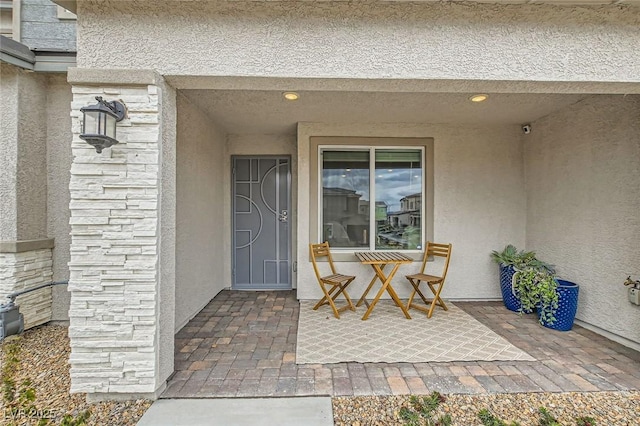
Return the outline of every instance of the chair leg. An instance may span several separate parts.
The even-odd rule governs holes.
[[[356,308],[353,303],[346,290],[347,286],[354,280],[352,279],[351,279],[346,282],[345,282],[341,288],[341,291],[337,294],[342,293],[347,301],[347,305],[350,310],[354,311],[357,309]]]
[[[343,295],[347,303],[347,305],[338,309],[339,313],[347,309],[355,311],[355,307],[351,299],[346,290],[348,285],[354,280],[350,279],[342,284],[335,284],[329,292],[330,296],[334,290],[338,290],[331,297],[334,302],[335,302],[339,295]]]
[[[328,292],[326,289],[324,283],[321,287],[325,295],[314,307],[313,310],[317,310],[321,306],[326,303],[328,303],[333,311],[334,315],[337,319],[340,319],[340,315],[331,295],[337,288],[337,286],[333,286]]]
[[[420,290],[419,286],[420,286],[421,281],[417,281],[417,282],[412,279],[409,279],[409,280],[413,287],[413,290],[411,294],[407,305],[407,309],[409,309],[410,308],[414,298],[417,293],[425,304],[427,306],[430,302],[424,295]],[[413,306],[414,309],[419,309],[421,308],[417,306]]]
[[[446,311],[449,309],[440,297],[440,293],[443,287],[443,282],[426,282],[434,296],[431,300],[427,299],[420,290],[419,286],[422,281],[414,281],[413,279],[409,279],[414,289],[412,292],[408,302],[407,309],[411,308],[421,310],[427,314],[427,318],[431,318],[436,305],[440,306]],[[417,293],[425,304],[425,307],[416,305],[412,307],[413,300]],[[435,286],[439,286],[436,290]]]
[[[336,296],[338,295],[330,296],[332,295],[334,291],[338,289],[338,286],[334,285],[329,289],[328,293],[324,287],[324,284],[321,286],[325,295],[318,302],[314,307],[313,310],[316,310],[321,306],[325,304],[329,304],[327,296],[328,294],[334,301]]]
[[[339,313],[348,309],[354,311],[356,309],[351,299],[346,290],[347,286],[353,281],[353,278],[343,283],[328,283],[330,284],[323,283],[321,287],[325,295],[319,300],[313,308],[313,310],[317,310],[321,306],[325,304],[329,304],[336,318],[340,320],[340,315]],[[338,308],[335,303],[336,299],[342,294],[347,302],[345,306]],[[325,285],[331,285],[331,288],[327,291]]]
[[[449,311],[444,301],[440,297],[440,293],[443,287],[443,283],[442,281],[438,283],[428,283],[431,290],[434,295],[434,297],[431,303],[427,317],[431,318],[433,312],[436,305],[441,306],[445,311]],[[437,285],[438,286],[437,290],[433,287]]]
[[[408,278],[409,281],[413,288],[406,305],[407,309],[410,309],[414,298],[417,292],[417,285],[419,285],[419,281],[417,284],[412,278]]]
[[[407,309],[410,309],[413,301],[413,299],[416,293],[415,288],[411,293],[407,302]]]

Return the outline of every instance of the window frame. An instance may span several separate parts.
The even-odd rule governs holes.
[[[427,155],[428,147],[420,145],[364,145],[342,144],[317,144],[317,163],[316,167],[317,183],[317,232],[318,238],[322,239],[324,229],[323,220],[324,207],[323,202],[323,151],[368,151],[369,155],[369,232],[371,236],[369,240],[369,247],[332,247],[332,250],[342,253],[352,253],[362,251],[393,252],[399,251],[408,254],[420,254],[424,252],[424,247],[417,249],[379,249],[375,248],[376,234],[375,230],[376,200],[375,180],[376,176],[376,151],[391,150],[411,150],[420,152],[421,176],[421,199],[425,201],[429,194],[427,178]],[[427,240],[427,228],[425,219],[427,211],[426,202],[420,202],[420,218],[421,247]]]

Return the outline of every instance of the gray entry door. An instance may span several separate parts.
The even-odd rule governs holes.
[[[233,157],[232,178],[233,266],[233,289],[252,290],[291,289],[290,234],[290,157],[241,157]]]

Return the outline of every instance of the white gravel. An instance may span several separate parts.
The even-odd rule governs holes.
[[[31,386],[36,392],[35,405],[38,409],[32,413],[18,413],[15,418],[9,416],[0,398],[0,424],[37,425],[40,418],[44,417],[49,418],[49,424],[56,425],[60,424],[65,414],[76,415],[87,410],[91,412],[87,425],[105,426],[112,425],[131,426],[136,424],[152,402],[144,400],[119,402],[86,403],[86,394],[69,394],[70,385],[69,366],[68,362],[70,350],[66,327],[61,326],[47,325],[28,330],[17,339],[20,349],[18,371],[13,375],[17,384],[28,378],[31,382]],[[13,340],[15,335],[3,340],[3,345]],[[4,351],[0,350],[0,360],[4,361]]]
[[[485,408],[509,424],[513,421],[517,421],[523,426],[538,426],[538,407],[545,407],[563,426],[574,426],[576,417],[583,416],[593,417],[599,426],[640,426],[640,392],[633,392],[600,392],[530,393],[475,395],[463,395],[457,394],[445,395],[446,401],[440,405],[434,417],[448,412],[453,418],[453,425],[466,426],[482,425],[477,415],[478,411]],[[408,394],[407,396],[391,396],[339,397],[333,398],[334,421],[336,426],[393,425],[402,425],[399,415],[400,407],[410,407]]]

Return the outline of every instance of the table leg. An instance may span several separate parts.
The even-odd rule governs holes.
[[[407,308],[404,305],[399,298],[397,294],[391,284],[389,283],[388,288],[387,286],[387,291],[395,302],[397,306],[401,309],[407,319],[411,319],[410,315]],[[389,277],[390,282],[392,277]]]
[[[381,296],[387,288],[393,276],[401,264],[395,264],[391,272],[388,277],[385,277],[383,272],[379,265],[373,263],[372,266],[376,272],[376,275],[383,283],[380,289],[377,293],[374,299],[362,318],[362,320],[366,320],[377,303]],[[406,312],[406,308],[402,310]]]
[[[355,306],[359,306],[363,303],[367,305],[367,307],[369,307],[369,303],[367,302],[366,297],[376,281],[379,278],[377,272],[374,267],[374,272],[376,272],[373,277],[365,291]],[[380,269],[383,271],[387,264],[383,264]],[[381,281],[382,284],[385,281]]]

